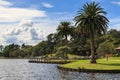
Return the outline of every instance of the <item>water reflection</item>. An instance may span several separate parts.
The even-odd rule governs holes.
[[[97,73],[98,74],[92,73],[88,73],[90,74],[85,73],[71,72],[67,72],[59,70],[55,67],[58,65],[52,64],[42,64],[38,63],[40,64],[34,63],[28,63],[28,60],[24,59],[25,60],[21,59],[0,59],[0,80],[119,80],[120,78],[120,74],[105,74],[107,73],[103,74]]]

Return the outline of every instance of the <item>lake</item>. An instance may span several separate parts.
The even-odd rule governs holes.
[[[0,59],[0,80],[120,80],[120,74],[113,74],[103,73],[105,74],[97,73],[98,74],[92,73],[88,73],[90,74],[84,73],[72,72],[68,72],[62,71],[57,69],[56,64],[49,64],[37,63],[39,64],[35,63],[28,63],[28,60],[26,59]]]

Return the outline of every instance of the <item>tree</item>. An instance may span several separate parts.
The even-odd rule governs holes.
[[[54,38],[54,34],[49,34],[47,37],[47,44],[48,46],[46,51],[50,53],[52,53],[53,52],[55,43]]]
[[[100,5],[99,7],[99,3],[93,2],[89,3],[84,4],[82,9],[78,11],[78,13],[76,17],[75,18],[76,23],[74,24],[83,32],[89,33],[90,39],[91,54],[91,61],[89,62],[94,63],[96,63],[95,57],[95,53],[94,40],[94,35],[98,33],[105,33],[107,30],[109,20],[104,16],[106,13],[107,12],[103,11],[103,7],[102,9]]]
[[[71,35],[72,31],[72,27],[70,22],[61,22],[59,26],[58,27],[57,32],[58,30],[58,35],[63,37],[65,41],[64,40],[64,45],[67,45],[68,43],[68,36]]]
[[[19,50],[20,49],[20,46],[16,44],[10,44],[11,45],[5,46],[4,50],[3,50],[3,55],[4,57],[11,57],[11,54],[13,52],[15,53],[15,51]],[[16,55],[16,54],[13,54]],[[15,56],[14,56],[15,57]],[[17,56],[16,57],[17,57]]]
[[[34,46],[33,50],[32,51],[32,56],[39,56],[44,55],[50,52],[47,51],[48,46],[47,41],[43,41],[38,44],[39,45]]]
[[[23,58],[26,57],[28,58],[31,57],[32,53],[33,46],[29,45],[22,44],[20,52],[20,55],[19,56]]]
[[[70,53],[71,50],[70,47],[66,46],[61,46],[60,48],[59,46],[56,53],[63,58],[66,59],[68,58],[67,53]]]
[[[98,48],[97,51],[98,54],[99,52],[98,56],[99,54],[99,58],[101,56],[105,57],[107,54],[111,54],[115,53],[115,49],[113,48],[115,48],[113,44],[114,43],[108,42],[104,41],[106,42],[101,43]]]
[[[120,31],[117,31],[116,29],[112,29],[108,31],[108,33],[111,37],[115,38],[119,38],[120,36]]]
[[[9,57],[10,49],[10,47],[8,46],[6,46],[3,51],[3,56],[5,57]]]

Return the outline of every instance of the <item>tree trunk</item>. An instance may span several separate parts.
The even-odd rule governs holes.
[[[94,37],[93,32],[90,32],[90,41],[91,53],[91,58],[90,63],[96,63],[95,55],[95,51],[94,42]]]
[[[68,43],[67,36],[68,35],[65,35],[65,45],[66,47]],[[65,55],[65,63],[67,60],[67,52]]]
[[[68,44],[67,35],[65,35],[65,45],[67,45]]]

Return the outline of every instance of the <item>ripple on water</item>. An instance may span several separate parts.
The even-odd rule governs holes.
[[[0,80],[120,80],[120,74],[111,74],[103,73],[105,74],[97,73],[98,74],[92,73],[88,73],[90,74],[85,73],[71,72],[69,72],[58,70],[55,64],[45,64],[41,63],[43,64],[38,63],[40,64],[32,63],[28,63],[28,60],[26,59],[0,59]]]

